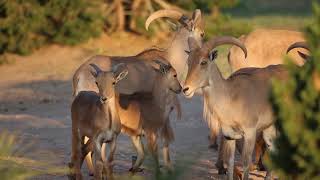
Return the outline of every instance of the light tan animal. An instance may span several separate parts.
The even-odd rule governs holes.
[[[230,48],[228,60],[233,73],[234,72],[242,68],[251,67],[265,67],[271,65],[279,64],[283,64],[286,53],[287,48],[293,43],[301,41],[305,41],[303,33],[295,31],[285,30],[259,29],[258,29],[246,35],[244,35],[239,38],[246,47],[248,51],[248,55],[246,59],[241,51],[238,47],[234,46]],[[288,54],[294,62],[296,64],[300,66],[304,64],[304,59],[299,56],[296,50]],[[300,51],[305,52],[301,48]]]
[[[239,39],[246,47],[248,51],[248,56],[245,58],[241,49],[236,46],[232,46],[229,51],[228,60],[231,67],[233,73],[237,73],[237,71],[243,68],[252,67],[265,67],[271,65],[279,64],[283,64],[285,55],[288,54],[291,59],[296,64],[300,66],[304,64],[306,58],[305,58],[300,55],[306,54],[305,50],[299,49],[288,53],[287,48],[292,44],[298,41],[304,41],[303,33],[295,31],[285,30],[262,29],[258,29],[246,35],[242,35]],[[204,116],[212,118],[211,122],[211,135],[210,140],[213,147],[217,147],[217,138],[220,132],[220,128],[219,123],[215,119],[215,115],[211,114],[207,111],[204,111]],[[258,151],[265,148],[259,146],[264,144],[259,142],[256,148],[255,157],[261,156],[262,152]],[[223,172],[223,166],[221,162],[224,161],[220,159],[219,155],[219,163],[216,164],[218,168]],[[258,165],[259,159],[255,159],[255,167],[262,168],[263,169],[262,165]],[[206,96],[204,96],[204,102],[206,102]],[[219,148],[222,150],[223,148]]]
[[[101,154],[102,143],[110,142],[110,155],[112,155],[115,149],[117,134],[120,132],[121,126],[116,108],[116,104],[115,100],[118,95],[115,93],[114,86],[129,73],[124,64],[119,64],[111,71],[101,71],[96,65],[92,64],[91,65],[94,71],[92,69],[92,74],[95,79],[95,82],[100,92],[88,91],[81,91],[75,98],[71,106],[72,128],[72,154],[70,166],[74,169],[76,179],[81,179],[81,168],[84,158],[87,153],[85,148],[90,148],[85,146],[84,139],[85,136],[91,139],[92,143],[87,144],[87,146],[92,144],[95,157],[95,169],[94,171],[95,179],[102,179],[102,172],[105,167],[104,162],[108,166],[113,158],[111,156],[108,161],[103,161]],[[109,167],[107,167],[108,174],[110,175]]]
[[[205,24],[203,19],[201,15],[201,11],[198,9],[194,11],[191,19],[179,12],[174,10],[160,10],[155,12],[148,17],[145,24],[145,27],[148,31],[148,28],[151,22],[159,18],[165,17],[173,19],[178,21],[183,26],[178,29],[173,41],[172,41],[171,45],[167,50],[168,56],[168,60],[173,67],[177,71],[179,81],[183,86],[188,70],[187,60],[188,56],[184,51],[189,51],[188,41],[188,37],[192,37],[195,38],[197,44],[202,45],[204,34],[204,30]]]
[[[287,78],[287,70],[281,65],[272,65],[265,68],[250,68],[242,69],[241,72],[231,75],[228,79],[224,79],[214,61],[217,55],[217,51],[212,51],[212,49],[221,44],[232,43],[241,48],[246,56],[246,48],[239,40],[229,37],[217,37],[209,41],[202,47],[197,45],[192,38],[188,39],[191,50],[189,57],[190,68],[187,77],[183,91],[187,97],[192,97],[195,91],[200,88],[208,87],[208,96],[207,109],[216,114],[221,127],[222,133],[226,140],[225,142],[230,149],[230,155],[228,163],[228,179],[233,179],[235,145],[236,141],[243,138],[244,142],[242,151],[243,179],[248,180],[249,172],[249,166],[252,162],[252,154],[256,140],[256,135],[262,133],[265,141],[269,149],[272,149],[272,143],[276,133],[274,125],[274,119],[272,109],[269,100],[269,92],[271,85],[270,79],[274,77],[283,80]]]
[[[252,165],[250,169],[252,170],[256,169],[265,170],[265,166],[262,163],[261,159],[266,149],[266,146],[261,135],[257,135],[257,141],[254,149],[254,156],[255,158]],[[293,54],[295,52],[296,56],[300,56],[305,62],[308,58],[309,60],[309,55],[307,55],[305,51],[310,51],[306,42],[296,42],[292,44],[284,51],[288,54],[294,55]],[[216,166],[219,170],[219,174],[223,174],[226,172],[227,162],[228,157],[230,154],[228,148],[229,147],[223,147],[223,141],[221,141],[219,152],[218,161],[217,160]],[[238,70],[231,75],[235,76],[236,74],[249,73],[247,74],[253,73],[257,70],[254,68],[243,68]],[[237,146],[240,153],[241,151],[242,143],[240,140],[237,144]],[[215,136],[210,140],[216,140],[216,137],[219,132],[220,131],[213,131]],[[291,52],[291,50],[296,49],[297,47],[298,51]],[[216,122],[219,120],[212,119],[212,121]],[[216,125],[217,128],[220,125]],[[304,49],[304,51],[301,50]]]

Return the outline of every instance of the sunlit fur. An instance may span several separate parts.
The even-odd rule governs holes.
[[[287,76],[285,68],[281,65],[269,66],[265,68],[249,68],[241,70],[233,74],[227,79],[223,78],[214,60],[209,60],[210,49],[197,47],[191,51],[189,58],[190,67],[184,88],[189,88],[185,92],[186,95],[192,96],[195,90],[201,88],[208,88],[208,97],[206,105],[208,109],[216,114],[224,136],[230,140],[226,140],[226,145],[230,148],[230,152],[228,171],[228,178],[233,179],[234,158],[235,146],[235,140],[244,138],[244,144],[242,152],[244,175],[244,179],[248,179],[249,165],[251,162],[252,152],[255,144],[256,134],[262,132],[265,140],[269,147],[272,148],[272,140],[275,135],[274,120],[272,110],[269,101],[270,82],[272,77],[285,80]],[[201,65],[203,61],[207,61],[206,65]]]
[[[239,48],[235,46],[231,46],[229,53],[229,58],[228,60],[233,73],[234,72],[242,68],[251,67],[265,67],[269,65],[283,64],[286,53],[287,48],[292,44],[299,41],[306,41],[302,32],[286,30],[262,29],[257,29],[246,35],[242,35],[239,39],[244,43],[248,50],[248,57],[245,59],[243,54]],[[296,49],[288,54],[296,65],[303,65],[305,61],[300,57]],[[307,51],[302,50],[303,53]]]

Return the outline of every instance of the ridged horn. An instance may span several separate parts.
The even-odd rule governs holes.
[[[307,43],[305,42],[297,42],[295,43],[294,43],[288,47],[287,52],[288,54],[292,49],[299,48],[303,48],[309,51],[310,51],[310,50]]]
[[[212,49],[218,46],[226,44],[231,44],[239,47],[240,48],[241,48],[245,55],[245,59],[247,56],[247,50],[245,46],[239,39],[229,36],[219,36],[221,37],[216,37],[211,39],[207,42],[205,44],[206,47],[211,50]]]
[[[179,12],[180,11],[172,10],[165,9],[163,10],[159,10],[151,14],[147,19],[145,23],[145,27],[147,31],[148,29],[148,28],[151,22],[155,20],[156,19],[163,17],[166,17],[171,18],[177,20],[179,20],[182,16],[183,18],[183,13]]]

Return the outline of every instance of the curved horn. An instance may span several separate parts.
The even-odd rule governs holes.
[[[151,22],[155,20],[156,19],[163,17],[166,17],[171,18],[177,20],[178,20],[183,17],[183,14],[181,12],[174,10],[170,10],[167,9],[163,10],[159,10],[151,14],[147,19],[145,23],[145,27],[147,31],[148,29],[148,28]]]
[[[297,42],[289,46],[286,53],[289,53],[292,49],[299,48],[303,48],[308,50],[309,52],[310,50],[306,42]]]
[[[247,56],[247,50],[245,46],[239,39],[229,36],[219,36],[221,37],[216,37],[211,39],[207,42],[206,42],[205,46],[210,50],[220,45],[229,44],[231,44],[237,46],[241,48],[245,55],[245,59]]]

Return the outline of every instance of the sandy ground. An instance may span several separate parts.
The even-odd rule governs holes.
[[[0,132],[6,131],[17,132],[18,136],[33,145],[25,150],[25,156],[37,160],[48,163],[57,167],[61,167],[66,166],[70,159],[71,145],[71,122],[70,115],[71,93],[71,78],[73,73],[78,66],[89,57],[94,54],[127,55],[134,54],[151,45],[158,44],[159,40],[147,39],[126,34],[120,34],[110,37],[104,36],[77,47],[62,47],[56,45],[42,48],[30,56],[25,57],[9,56],[10,64],[0,66]],[[176,168],[183,171],[179,179],[222,179],[224,176],[218,176],[214,164],[217,158],[217,150],[208,149],[208,129],[205,123],[202,119],[202,99],[198,96],[190,100],[180,96],[180,99],[182,104],[183,116],[182,120],[171,120],[175,131],[176,139],[171,148],[171,155]],[[124,135],[120,135],[115,158],[116,159],[114,169],[116,175],[127,175],[131,164],[131,156],[135,154],[131,142],[128,137]],[[145,170],[134,177],[144,177],[147,179],[154,179],[151,171],[148,165],[152,162],[150,157],[147,157],[144,164]],[[67,176],[55,175],[43,175],[33,179],[67,179]],[[93,179],[87,175],[89,173],[84,165],[83,173],[87,179]],[[258,179],[262,179],[262,176],[253,172],[251,178]],[[21,144],[22,149],[25,144]],[[237,158],[239,162],[239,154]]]

